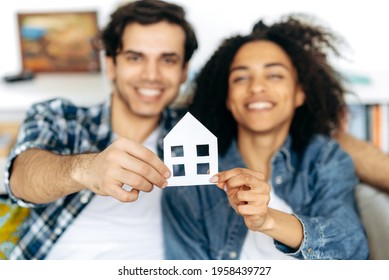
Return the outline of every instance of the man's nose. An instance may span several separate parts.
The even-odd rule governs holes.
[[[157,61],[147,61],[144,65],[142,73],[142,78],[150,81],[154,81],[159,79],[160,75],[160,70],[159,65]]]

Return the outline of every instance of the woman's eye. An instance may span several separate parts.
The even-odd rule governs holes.
[[[233,83],[237,83],[244,82],[249,80],[249,77],[247,76],[237,76],[239,77],[234,77],[232,80]]]
[[[281,74],[272,73],[274,74],[270,74],[269,73],[268,78],[273,79],[283,79],[284,76]]]

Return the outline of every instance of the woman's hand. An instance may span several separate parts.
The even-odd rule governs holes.
[[[270,199],[270,185],[265,181],[264,174],[244,168],[236,168],[230,170],[224,171],[214,175],[210,180],[211,182],[215,183],[220,188],[225,190],[229,199],[231,205],[238,214],[242,215],[248,228],[254,231],[262,231],[267,229],[269,221],[268,216],[269,207],[268,206]]]

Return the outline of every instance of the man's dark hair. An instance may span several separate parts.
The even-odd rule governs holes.
[[[297,150],[305,146],[314,134],[330,135],[333,130],[339,128],[345,108],[344,96],[345,92],[341,82],[341,77],[328,62],[328,56],[330,52],[339,56],[339,52],[335,47],[335,43],[341,42],[340,38],[323,27],[309,22],[308,17],[301,15],[291,15],[272,25],[268,26],[261,21],[256,24],[251,34],[244,36],[235,36],[225,40],[202,69],[196,80],[196,88],[190,112],[215,134],[219,142],[219,150],[221,154],[225,153],[232,141],[237,135],[237,124],[231,113],[226,107],[226,103],[228,92],[228,80],[230,66],[237,52],[244,44],[255,41],[264,40],[273,42],[281,47],[286,52],[297,72],[298,83],[303,89],[305,96],[304,104],[296,109],[290,130],[293,139],[292,146]]]
[[[131,23],[137,23],[145,25],[157,23],[163,21],[179,25],[183,30],[185,34],[185,50],[184,63],[188,62],[192,56],[194,52],[198,47],[197,39],[193,28],[189,22],[185,18],[185,12],[183,8],[175,4],[157,0],[140,0],[131,2],[120,7],[111,14],[110,21],[100,34],[100,39],[105,50],[106,56],[115,58],[117,54],[123,48],[122,36],[126,26]]]

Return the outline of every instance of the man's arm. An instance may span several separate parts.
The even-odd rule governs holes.
[[[360,140],[345,132],[339,132],[335,137],[341,146],[352,158],[356,169],[356,172],[362,181],[386,191],[389,192],[389,156],[369,142]]]
[[[12,192],[15,196],[27,201],[39,204],[51,202],[65,195],[81,190],[84,187],[72,180],[70,175],[73,162],[75,160],[75,156],[60,156],[44,150],[34,149],[30,149],[17,156],[13,164],[10,180],[10,184]]]
[[[111,196],[123,202],[130,202],[137,199],[139,191],[151,191],[154,185],[164,188],[167,184],[166,180],[170,175],[169,170],[156,155],[139,143],[125,138],[119,138],[111,145],[100,153],[74,155],[66,156],[54,154],[48,151],[37,149],[30,149],[17,156],[13,164],[10,179],[10,185],[12,192],[15,196],[27,201],[39,204],[52,202],[59,198],[84,189],[89,189],[98,195]],[[122,188],[124,183],[134,188],[130,192]]]

